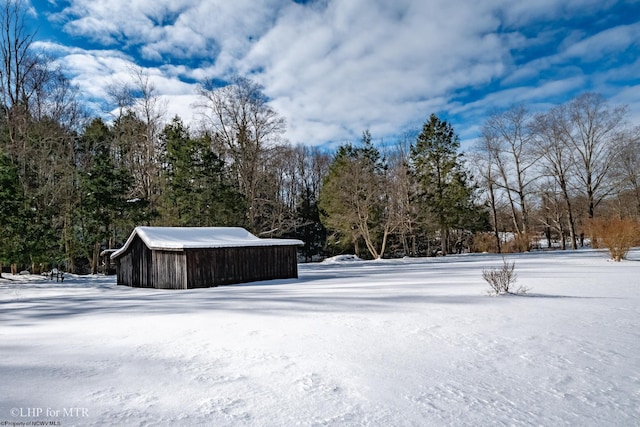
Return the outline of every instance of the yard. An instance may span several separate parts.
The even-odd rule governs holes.
[[[629,259],[619,263],[609,262],[604,251],[583,250],[512,255],[519,284],[530,289],[527,295],[490,297],[481,270],[502,265],[501,256],[487,254],[375,261],[339,261],[299,265],[300,278],[194,290],[159,290],[115,286],[115,276],[67,276],[62,284],[39,277],[10,276],[0,281],[0,422],[54,421],[64,426],[145,425],[270,426],[355,425],[387,426],[462,425],[556,425],[615,426],[638,425],[640,414],[640,250],[631,251]]]

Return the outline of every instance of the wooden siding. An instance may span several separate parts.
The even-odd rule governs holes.
[[[117,284],[138,287],[154,287],[152,275],[152,251],[148,249],[142,240],[137,236],[135,236],[126,253],[117,259]]]
[[[266,247],[252,247],[193,249],[187,250],[188,288],[206,287],[263,280],[290,278],[297,278],[297,250],[295,246],[270,246]]]
[[[187,278],[187,258],[185,252],[179,251],[163,251],[155,250],[153,253],[153,279],[154,287],[164,289],[188,289]]]

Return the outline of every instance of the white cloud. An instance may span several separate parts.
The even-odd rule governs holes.
[[[588,61],[594,61],[599,60],[607,55],[616,53],[624,50],[631,45],[638,43],[638,36],[640,33],[640,22],[632,25],[624,25],[605,30],[593,36],[584,39],[568,47],[563,55],[564,57],[575,58]]]
[[[140,52],[145,59],[158,60],[167,55],[177,58],[208,58],[213,62],[221,53],[223,63],[218,68],[222,69],[232,67],[235,61],[245,54],[252,42],[266,31],[278,10],[281,0],[255,2],[251,0],[236,0],[232,2],[221,0],[198,1],[192,0],[111,0],[107,2],[97,2],[93,0],[71,0],[69,6],[51,19],[67,21],[64,28],[70,34],[87,38],[108,45],[119,43],[132,47],[140,46]]]
[[[627,118],[628,122],[635,126],[640,126],[640,84],[624,86],[617,94],[610,99],[613,104],[622,105],[627,105],[629,108]]]
[[[572,15],[597,15],[613,5],[615,0],[540,0],[535,2],[439,0],[352,0],[348,1],[322,0],[304,6],[288,0],[207,0],[112,0],[108,2],[73,0],[55,19],[65,22],[64,31],[104,44],[107,50],[67,52],[65,58],[80,87],[96,98],[110,79],[123,78],[138,56],[158,64],[148,70],[160,92],[170,100],[168,104],[186,120],[193,115],[194,85],[182,82],[214,77],[224,78],[233,73],[245,74],[262,84],[274,107],[288,120],[290,141],[314,144],[358,138],[367,127],[376,139],[418,126],[432,113],[446,112],[481,121],[484,109],[506,107],[518,102],[543,103],[589,86],[589,91],[612,87],[603,77],[576,66],[575,61],[594,61],[633,46],[640,28],[637,24],[609,29],[592,36],[576,30],[557,45],[558,31],[551,25],[561,16],[567,23]],[[518,58],[514,56],[530,48],[548,53],[538,58]],[[543,22],[541,33],[525,35],[531,24]],[[463,94],[473,92],[480,94],[463,106]],[[475,123],[468,123],[463,133],[471,138]],[[481,95],[488,86],[498,89],[493,93]],[[132,55],[127,56],[108,48],[120,48]]]
[[[526,86],[520,86],[499,91],[490,94],[475,102],[454,106],[450,111],[455,114],[466,114],[481,115],[486,111],[504,110],[509,108],[514,105],[525,103],[533,110],[537,109],[541,106],[543,110],[549,107],[548,102],[562,93],[571,93],[585,86],[585,78],[581,76],[576,76],[565,79],[559,80],[552,80],[538,85]]]
[[[503,59],[508,53],[501,37],[492,33],[498,23],[490,13],[479,14],[453,1],[428,2],[394,2],[393,8],[369,2],[333,2],[321,11],[296,6],[287,9],[272,29],[254,47],[242,64],[245,70],[265,69],[259,77],[278,108],[290,119],[290,139],[313,143],[317,135],[331,139],[342,138],[345,134],[358,135],[365,128],[387,132],[392,128],[398,129],[426,118],[433,108],[444,107],[443,97],[462,86],[484,84],[501,75],[504,69]],[[323,123],[346,123],[346,126],[319,129]]]
[[[606,10],[612,7],[619,0],[564,0],[566,1],[551,0],[521,1],[503,0],[500,5],[500,13],[504,18],[504,24],[510,27],[521,27],[538,20],[569,20],[573,17],[581,14],[590,13],[597,17],[599,11]]]
[[[178,114],[186,123],[195,122],[196,118],[195,113],[191,107],[196,99],[195,90],[195,85],[186,83],[178,78],[180,68],[170,67],[164,68],[148,68],[140,69],[133,59],[118,51],[110,50],[86,50],[78,48],[71,48],[51,43],[37,43],[36,47],[54,53],[61,59],[57,60],[64,65],[64,69],[71,75],[71,82],[79,88],[86,101],[96,108],[100,108],[99,100],[109,99],[109,87],[135,83],[134,70],[140,70],[149,78],[162,102],[167,108],[166,115],[169,119]],[[107,111],[96,111],[101,114]]]

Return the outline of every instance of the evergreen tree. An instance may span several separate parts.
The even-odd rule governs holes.
[[[115,226],[133,205],[126,199],[132,183],[132,176],[124,169],[116,165],[112,150],[113,135],[111,131],[101,119],[95,119],[85,130],[80,143],[80,156],[83,168],[79,171],[80,193],[80,206],[78,211],[79,237],[84,254],[90,262],[92,274],[97,273],[98,265],[98,257],[103,244],[110,247],[114,242]]]
[[[10,243],[21,250],[12,256],[17,264],[31,264],[32,272],[36,273],[42,264],[47,263],[59,255],[64,216],[67,212],[67,200],[73,193],[72,129],[77,126],[80,110],[75,98],[77,93],[55,63],[54,59],[42,53],[34,44],[35,35],[25,18],[31,13],[28,2],[6,0],[0,10],[0,23],[2,28],[0,42],[3,58],[0,62],[0,149],[11,161],[17,171],[22,203],[20,231]]]
[[[481,211],[474,203],[474,195],[475,187],[469,183],[469,177],[463,167],[462,154],[458,152],[460,145],[458,136],[454,132],[453,127],[445,121],[441,121],[436,115],[432,114],[429,121],[425,122],[415,144],[411,148],[410,160],[413,174],[419,185],[419,192],[417,196],[417,201],[421,208],[434,219],[440,231],[441,249],[443,254],[450,253],[449,236],[451,229],[475,229],[477,220]]]
[[[163,166],[163,183],[165,191],[162,197],[162,222],[168,225],[191,226],[209,226],[244,225],[244,198],[230,183],[225,170],[224,163],[211,149],[209,137],[193,138],[179,117],[176,116],[164,129],[161,136],[165,150]]]
[[[296,232],[292,234],[292,237],[300,239],[304,242],[304,246],[301,251],[306,261],[311,261],[314,255],[320,254],[327,238],[327,231],[321,221],[318,203],[315,196],[309,187],[305,187],[298,201],[298,205],[296,211],[298,221],[302,224],[297,228]]]
[[[23,199],[17,170],[8,157],[7,157],[0,151],[0,277],[2,273],[2,263],[14,263],[19,261],[22,253],[24,252],[21,246],[22,241],[20,234],[24,227],[24,222]]]
[[[201,163],[197,163],[201,178],[200,190],[203,195],[200,206],[204,220],[203,225],[212,226],[247,226],[246,218],[247,200],[238,187],[230,178],[225,162],[211,150],[211,141],[208,135],[196,139],[202,159]]]
[[[171,124],[166,125],[161,135],[161,140],[165,149],[164,160],[164,176],[165,192],[163,196],[161,215],[163,222],[174,225],[192,225],[192,207],[194,203],[192,189],[194,182],[194,176],[193,159],[195,148],[194,142],[190,137],[182,122],[178,117],[174,117]]]

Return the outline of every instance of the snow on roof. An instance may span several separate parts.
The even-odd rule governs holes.
[[[124,246],[112,254],[112,258],[116,258],[124,253],[136,235],[140,237],[149,249],[172,250],[178,250],[198,248],[250,247],[261,246],[293,246],[304,245],[302,241],[294,239],[287,239],[259,238],[240,227],[155,227],[139,226],[134,229]]]

